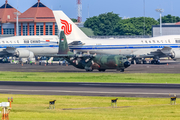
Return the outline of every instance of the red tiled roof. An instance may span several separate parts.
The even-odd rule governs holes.
[[[0,22],[3,23],[7,23],[15,20],[16,15],[14,13],[18,11],[7,3],[6,3],[0,7]]]
[[[30,8],[20,15],[19,16],[19,22],[56,22],[53,14],[52,10],[47,7],[38,0],[38,2]],[[11,6],[6,2],[5,4],[0,7],[0,23],[16,22],[16,15],[13,13],[17,12],[17,10]],[[18,12],[20,13],[19,10]]]
[[[37,3],[23,13],[19,16],[19,22],[55,22],[55,20],[52,10],[47,7],[40,2],[37,2]]]

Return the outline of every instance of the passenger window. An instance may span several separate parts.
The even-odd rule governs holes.
[[[165,40],[165,43],[167,43],[167,40]]]
[[[163,43],[163,40],[160,41]]]
[[[17,43],[19,43],[19,40],[17,40]]]
[[[143,43],[143,39],[141,42]]]
[[[151,41],[148,42],[151,43]]]
[[[153,43],[155,43],[155,40],[153,40]]]
[[[171,43],[169,39],[168,41],[170,43]]]
[[[7,40],[6,43],[9,43]]]
[[[157,42],[158,43],[160,43],[158,39]]]
[[[144,42],[149,43],[147,41]]]
[[[2,43],[5,43],[3,40]]]

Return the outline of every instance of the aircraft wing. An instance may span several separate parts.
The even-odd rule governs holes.
[[[16,48],[12,47],[8,47],[4,50],[7,52],[11,54],[15,53],[16,52]]]
[[[81,55],[73,54],[48,54],[44,56],[51,57],[71,57],[84,58],[84,59],[87,58],[94,58],[96,56],[94,55],[88,55],[84,54],[86,55],[83,55],[79,54]]]
[[[167,57],[171,54],[172,48],[170,47],[165,46],[164,48],[156,50],[157,51],[153,51],[145,55],[141,55],[135,57],[137,58],[152,58],[156,56],[163,57]]]

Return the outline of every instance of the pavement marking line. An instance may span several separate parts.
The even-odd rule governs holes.
[[[144,84],[140,85],[114,85],[100,84],[80,84],[78,85],[89,86],[113,86],[126,87],[133,87],[131,86],[136,87],[143,87],[141,86],[146,87],[159,87],[159,86],[163,87],[167,87],[167,86],[168,85],[157,85],[159,84],[155,85],[142,85]],[[168,86],[168,87],[174,87],[175,86],[169,85]],[[176,87],[180,87],[180,86],[176,86]]]
[[[0,91],[9,91],[24,92],[54,92],[59,93],[57,92],[61,93],[59,92],[63,93],[61,92],[68,93],[86,93],[101,94],[106,94],[104,93],[109,94],[137,94],[148,95],[146,94],[155,95],[169,95],[169,93],[150,93],[136,92],[105,92],[91,91],[73,91],[59,90],[26,90],[12,89],[0,89]],[[176,95],[180,95],[180,93],[175,93]]]

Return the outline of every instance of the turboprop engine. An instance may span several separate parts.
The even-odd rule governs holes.
[[[171,58],[176,61],[180,61],[180,50],[173,50],[171,54]]]
[[[20,58],[33,58],[34,57],[34,53],[28,50],[17,50],[15,54],[15,56],[19,57]]]

